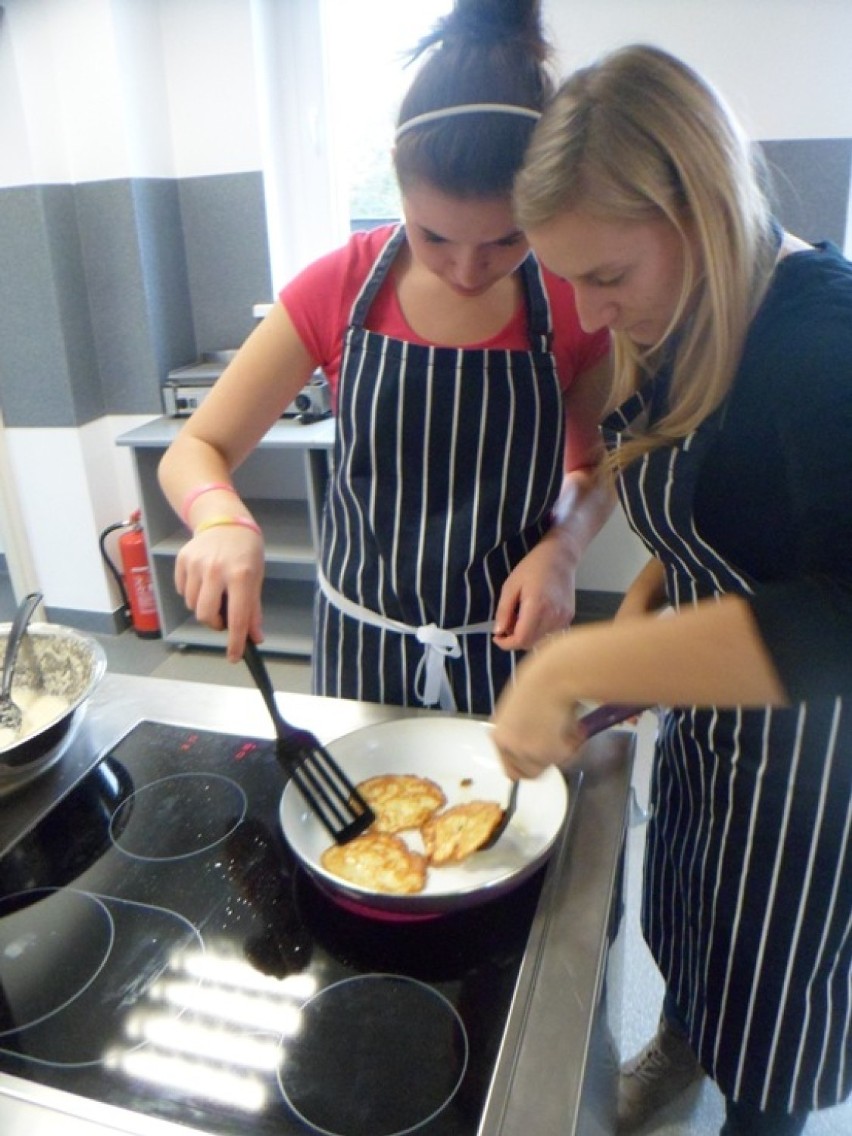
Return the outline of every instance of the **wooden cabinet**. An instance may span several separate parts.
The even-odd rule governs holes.
[[[312,621],[321,513],[326,490],[334,429],[333,418],[305,426],[284,418],[275,424],[234,475],[235,485],[263,528],[266,545],[266,575],[263,592],[265,651],[309,657],[312,647]],[[183,423],[180,419],[160,418],[119,436],[118,444],[131,447],[152,571],[154,590],[164,639],[173,644],[222,647],[222,636],[197,622],[174,589],[175,556],[188,535],[161,492],[156,475],[159,460]]]

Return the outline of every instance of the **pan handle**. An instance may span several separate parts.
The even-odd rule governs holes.
[[[583,728],[588,739],[612,726],[618,724],[643,712],[649,707],[628,704],[612,703],[605,703],[579,718],[579,723]]]

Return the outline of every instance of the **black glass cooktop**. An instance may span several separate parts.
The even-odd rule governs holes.
[[[343,909],[296,864],[281,837],[277,817],[283,778],[270,742],[144,721],[135,726],[56,809],[0,860],[0,1070],[31,1082],[217,1134],[324,1132],[342,1136],[470,1136],[477,1128],[541,885],[543,870],[511,893],[480,906],[425,921],[391,922]]]

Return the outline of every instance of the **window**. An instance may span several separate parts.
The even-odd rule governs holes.
[[[347,188],[348,214],[352,228],[363,227],[382,221],[400,217],[399,197],[391,159],[394,126],[399,104],[413,77],[417,64],[405,66],[406,59],[414,46],[452,6],[451,0],[420,0],[415,4],[392,0],[325,0],[323,28],[328,87],[329,113],[334,137],[334,160],[338,165],[338,175]]]
[[[403,65],[406,54],[452,5],[452,0],[329,0],[252,0],[260,105],[262,109],[263,163],[273,289],[331,248],[342,243],[351,229],[399,216],[399,205],[390,156],[393,143],[393,123],[399,102],[414,72]]]

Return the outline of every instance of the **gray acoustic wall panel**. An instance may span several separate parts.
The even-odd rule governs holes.
[[[72,368],[91,377],[94,407],[98,404],[97,358],[92,337],[73,191],[69,186],[29,186],[0,190],[0,396],[6,426],[62,426],[74,422],[77,416]]]
[[[270,263],[262,176],[258,172],[182,179],[179,184],[181,218],[183,227],[196,342],[200,351],[212,351],[238,347],[253,328],[252,306],[270,298]]]
[[[197,356],[192,305],[186,263],[187,259],[180,205],[179,183],[172,180],[139,179],[132,182],[141,268],[145,291],[145,314],[150,332],[150,343],[155,369],[154,376],[158,389],[163,378],[174,366],[193,361]],[[127,404],[126,391],[118,384],[108,391],[109,407],[123,413]]]
[[[160,385],[172,368],[192,362],[203,352],[239,345],[253,327],[252,305],[270,297],[269,265],[262,174],[250,173],[189,179],[121,179],[72,185],[0,189],[0,404],[9,427],[64,427],[81,425],[103,415],[158,413],[162,409]]]
[[[160,378],[169,370],[172,358],[191,358],[195,348],[176,185],[169,179],[142,179],[87,183],[75,187],[85,265],[85,280],[102,381],[103,413],[156,413],[160,408]]]
[[[767,141],[761,144],[770,177],[771,196],[779,219],[786,228],[803,239],[812,242],[829,239],[843,249],[846,235],[852,168],[852,138]]]
[[[84,184],[75,187],[85,271],[85,283],[102,380],[100,413],[120,411],[126,408],[127,414],[156,411],[158,384],[156,362],[152,349],[152,338],[133,184],[128,179]]]

